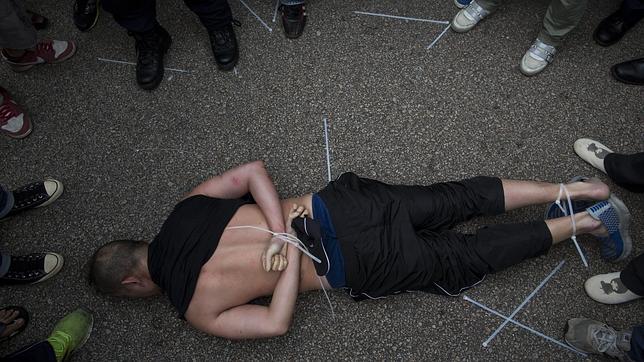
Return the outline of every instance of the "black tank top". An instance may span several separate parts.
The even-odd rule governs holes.
[[[186,199],[177,204],[163,225],[160,232],[149,246],[148,261],[148,266],[152,280],[165,292],[173,305],[178,311],[182,319],[192,298],[203,265],[211,258],[228,223],[240,206],[251,202],[240,199],[222,199],[212,198],[202,195],[197,195]]]

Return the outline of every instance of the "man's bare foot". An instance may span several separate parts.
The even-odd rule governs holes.
[[[25,324],[25,320],[22,318],[18,318],[20,311],[10,308],[6,308],[1,310],[0,311],[0,325],[4,326],[4,328],[0,328],[0,341],[7,339],[15,335],[22,329]]]
[[[571,183],[566,185],[568,189],[571,193],[572,199],[591,200],[605,200],[609,198],[610,194],[610,190],[608,186],[599,179],[595,177],[593,177],[585,181],[580,181]]]

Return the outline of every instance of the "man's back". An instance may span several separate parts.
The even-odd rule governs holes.
[[[207,263],[203,265],[192,300],[185,315],[186,319],[196,328],[204,330],[207,321],[224,311],[237,306],[243,305],[259,297],[272,295],[280,276],[280,272],[267,272],[262,268],[261,256],[271,241],[272,234],[251,228],[243,229],[226,230],[222,235],[216,250]],[[254,204],[241,206],[227,226],[252,226],[269,230],[266,219],[258,206]],[[307,256],[302,254],[300,274],[300,292],[321,288],[317,277],[313,263]],[[285,219],[290,207],[294,204],[302,205],[311,211],[311,195],[307,195],[300,198],[280,201]]]

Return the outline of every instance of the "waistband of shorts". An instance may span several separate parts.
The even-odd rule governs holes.
[[[326,275],[326,279],[333,288],[341,288],[346,286],[344,260],[332,221],[324,201],[315,193],[312,198],[313,215],[315,219],[320,225],[322,233],[322,243],[329,260],[329,270]]]

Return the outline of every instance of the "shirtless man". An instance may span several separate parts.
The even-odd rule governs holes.
[[[131,297],[145,297],[166,293],[172,303],[191,325],[207,333],[231,339],[270,337],[285,334],[290,326],[298,293],[322,288],[345,288],[355,298],[373,298],[395,293],[414,290],[453,295],[480,282],[486,274],[498,271],[528,258],[546,253],[551,246],[578,234],[590,233],[603,238],[602,256],[613,261],[624,259],[630,251],[628,231],[628,209],[610,193],[607,186],[594,178],[563,185],[482,177],[427,186],[392,186],[346,173],[317,193],[280,201],[275,188],[262,162],[258,161],[236,167],[197,186],[175,208],[152,243],[126,240],[110,242],[97,250],[91,263],[91,280],[99,291],[112,295]],[[559,197],[567,205],[566,194],[571,196],[574,215],[527,223],[487,226],[470,236],[449,230],[455,224],[479,215],[493,215],[524,206],[555,201]],[[299,236],[322,262],[320,266],[290,243],[285,247],[284,240],[258,228],[295,235],[293,224]],[[269,295],[273,298],[268,306],[247,304],[256,298]],[[605,200],[589,208],[578,210],[581,200]],[[603,223],[606,217],[618,218],[617,224]],[[549,213],[556,216],[557,206],[552,204]],[[294,218],[310,216],[291,224]],[[254,200],[243,199],[249,192]]]

